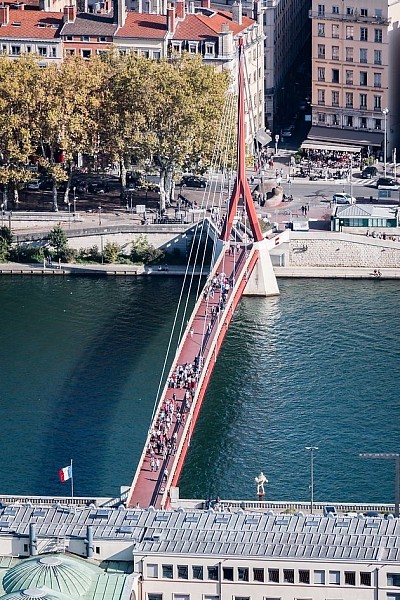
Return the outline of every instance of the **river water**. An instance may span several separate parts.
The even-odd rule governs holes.
[[[203,406],[180,483],[182,497],[255,498],[254,478],[261,470],[268,476],[267,500],[308,500],[310,457],[304,446],[315,445],[315,499],[327,501],[394,501],[394,463],[388,460],[367,460],[357,457],[360,452],[400,452],[399,350],[400,331],[399,302],[400,284],[394,281],[280,280],[281,297],[272,299],[246,298],[241,302],[224,343]],[[75,495],[117,495],[121,484],[130,484],[146,436],[181,284],[180,278],[167,277],[127,279],[2,277],[0,283],[1,326],[0,331],[0,413],[2,426],[0,440],[0,493],[69,495],[69,483],[59,484],[56,472],[73,458]]]

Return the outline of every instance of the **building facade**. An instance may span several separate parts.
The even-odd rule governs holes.
[[[81,504],[75,499],[73,504],[46,505],[37,499],[34,506],[19,499],[18,503],[1,506],[0,515],[0,580],[4,593],[18,592],[18,598],[37,598],[46,595],[32,592],[45,586],[49,598],[77,600],[125,600],[307,600],[398,600],[400,592],[400,523],[398,518],[348,516],[288,515],[239,510],[218,513],[213,510],[169,510],[110,508]]]
[[[396,108],[398,101],[398,77],[393,71],[399,59],[393,55],[393,48],[399,47],[399,35],[400,1],[390,3],[386,0],[339,1],[333,0],[328,5],[322,0],[313,0],[310,15],[312,22],[312,124],[311,137],[361,145],[374,152],[382,147],[385,130],[389,133],[398,117]],[[388,153],[396,142],[395,130],[388,137]]]

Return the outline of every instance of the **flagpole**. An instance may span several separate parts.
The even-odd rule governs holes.
[[[75,497],[74,496],[74,487],[73,470],[73,461],[71,458],[70,462],[71,474],[71,498]]]

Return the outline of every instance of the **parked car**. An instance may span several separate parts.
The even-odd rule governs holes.
[[[282,138],[289,137],[293,136],[292,135],[292,129],[290,128],[286,128],[284,129],[283,129],[281,134]]]
[[[399,189],[399,185],[398,181],[393,178],[379,178],[376,184],[378,189],[388,189],[397,190]]]
[[[337,204],[355,204],[356,202],[356,198],[346,193],[337,193],[333,195],[333,202]]]
[[[39,190],[41,186],[39,179],[35,179],[30,181],[26,184],[26,189],[31,190]]]
[[[207,186],[207,182],[206,178],[199,176],[186,175],[182,177],[182,179],[180,185],[183,186],[195,188],[204,188]]]
[[[372,179],[372,178],[377,176],[378,172],[378,169],[374,166],[369,166],[365,168],[364,168],[361,174],[362,178],[365,179]]]
[[[370,510],[363,513],[365,517],[379,517],[379,512],[374,510]]]

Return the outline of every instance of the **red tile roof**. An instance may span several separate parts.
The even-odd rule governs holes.
[[[228,24],[230,30],[236,35],[254,23],[253,19],[243,16],[242,24],[240,25],[232,20],[232,14],[224,11],[216,11],[210,14],[199,12],[186,14],[184,21],[178,21],[174,37],[177,40],[188,40],[199,41],[212,38],[216,38],[220,32],[223,24]]]
[[[63,13],[57,12],[27,11],[24,10],[10,9],[9,14],[10,16],[8,24],[0,26],[0,38],[11,38],[40,40],[56,38],[63,22]]]
[[[128,12],[125,25],[116,31],[115,37],[150,39],[163,39],[166,35],[167,31],[166,20],[166,16],[153,14]]]

